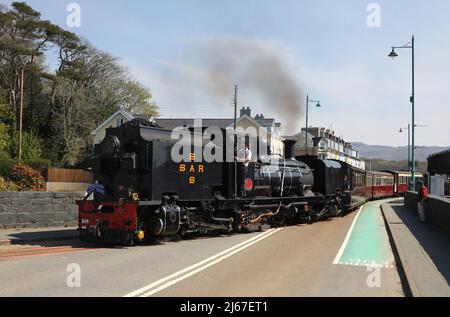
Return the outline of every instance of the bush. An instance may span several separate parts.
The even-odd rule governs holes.
[[[25,164],[26,164],[35,169],[39,171],[42,175],[47,172],[48,168],[52,166],[51,160],[43,158],[36,158],[38,159],[29,160],[25,160]]]
[[[16,163],[17,165],[17,161],[11,158],[5,153],[0,153],[0,176],[7,177],[8,177],[12,168]]]
[[[7,126],[11,126],[15,121],[15,114],[11,106],[7,103],[6,99],[3,95],[1,90],[0,92],[0,123],[1,123]]]
[[[12,169],[9,175],[10,180],[14,182],[17,186],[19,191],[45,191],[45,181],[41,174],[36,170],[29,166],[24,164],[16,164]]]
[[[4,178],[0,176],[0,192],[8,191],[7,188],[7,183],[5,179]]]
[[[18,191],[18,189],[17,185],[12,182],[7,180],[1,176],[0,177],[0,192],[5,191],[7,192]]]
[[[43,155],[43,142],[37,137],[35,133],[27,131],[24,131],[23,135],[22,148],[23,154],[22,158],[25,160],[33,160],[40,159]],[[12,157],[18,157],[19,143],[19,135],[16,131],[10,141],[10,152]]]
[[[0,153],[7,153],[9,150],[10,142],[9,127],[6,125],[0,122]]]

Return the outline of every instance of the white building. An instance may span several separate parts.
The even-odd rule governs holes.
[[[296,135],[292,138],[297,140],[296,149],[296,156],[302,156],[307,154],[316,156],[322,159],[335,160],[341,161],[357,168],[365,170],[365,161],[361,160],[359,152],[353,148],[351,143],[344,141],[342,138],[335,136],[334,132],[323,128],[312,127],[308,129],[307,139],[308,137],[307,150],[305,146],[305,128],[302,129],[302,132]]]
[[[101,124],[93,131],[90,133],[93,137],[93,144],[100,144],[103,140],[106,134],[106,129],[111,128],[119,127],[125,123],[130,121],[134,119],[134,116],[130,113],[126,111],[121,109],[116,112]]]
[[[275,119],[269,118],[265,118],[261,113],[252,118],[250,107],[240,109],[240,115],[237,121],[237,127],[245,129],[252,128],[259,133],[261,127],[266,131],[267,143],[273,154],[284,154],[284,145],[281,133],[282,126]],[[107,128],[117,127],[136,118],[149,119],[151,116],[135,115],[123,110],[119,110],[93,131],[91,133],[95,145],[101,143],[105,136]],[[196,122],[200,122],[200,119],[186,118],[156,118],[155,121],[160,127],[171,130],[177,127],[195,127]],[[217,127],[221,129],[228,129],[234,127],[234,119],[222,118],[215,118],[211,119],[201,119],[201,123],[203,127]]]

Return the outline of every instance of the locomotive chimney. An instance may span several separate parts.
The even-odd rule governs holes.
[[[295,145],[297,142],[298,141],[294,140],[290,139],[292,140],[285,140],[283,141],[285,148],[284,155],[285,159],[294,159],[295,157]]]

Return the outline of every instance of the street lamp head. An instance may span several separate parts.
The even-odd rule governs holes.
[[[322,107],[319,101],[316,106],[318,108]]]
[[[403,133],[403,129],[401,129],[400,128],[399,133]]]
[[[388,56],[392,58],[393,59],[397,57],[398,57],[398,55],[395,51],[395,49],[396,48],[392,47],[392,51],[391,52]]]

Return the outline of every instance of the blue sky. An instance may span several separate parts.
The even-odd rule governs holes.
[[[227,1],[201,0],[131,1],[97,0],[68,1],[62,0],[34,0],[28,2],[46,18],[66,28],[67,4],[77,2],[81,7],[81,27],[69,29],[92,42],[97,47],[121,58],[124,65],[129,67],[134,77],[150,87],[164,117],[231,117],[233,112],[224,96],[213,98],[205,88],[205,82],[196,77],[204,68],[199,47],[192,44],[203,39],[217,38],[250,42],[267,43],[272,52],[279,51],[299,85],[301,92],[321,100],[324,108],[311,110],[311,124],[334,128],[337,134],[350,141],[359,141],[371,144],[404,145],[407,141],[406,136],[398,133],[399,128],[407,125],[411,121],[409,98],[411,90],[411,50],[399,50],[400,57],[392,62],[387,56],[391,46],[407,43],[412,34],[416,34],[416,115],[418,124],[427,124],[429,128],[417,128],[417,144],[450,146],[450,107],[447,96],[450,80],[450,2],[445,0],[418,1],[402,0],[391,1],[335,0],[298,1],[290,0],[231,0]],[[282,120],[279,107],[266,105],[250,87],[243,85],[240,89],[241,105],[250,106],[257,112]],[[371,28],[367,26],[368,3],[377,3],[381,9],[381,28]],[[288,128],[297,130],[304,126],[304,113],[300,112],[297,126]],[[230,82],[230,97],[235,82]]]

